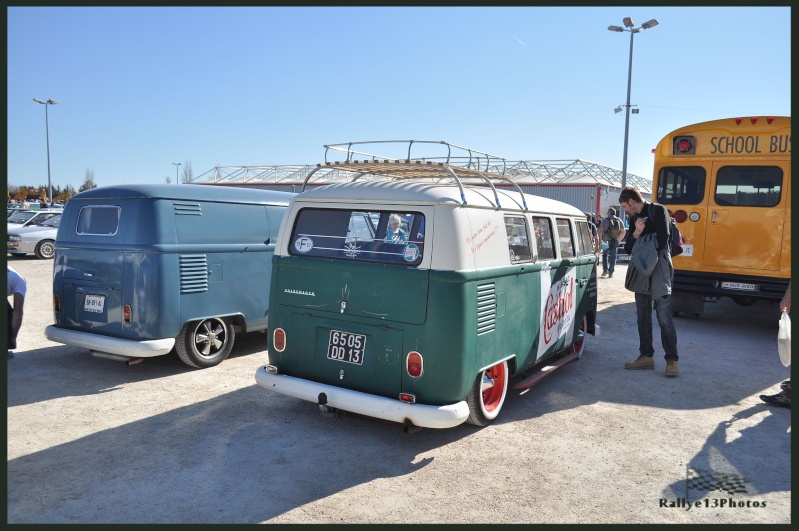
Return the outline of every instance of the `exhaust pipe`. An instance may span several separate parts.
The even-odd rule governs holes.
[[[414,425],[410,420],[406,418],[403,423],[403,433],[410,434],[415,433],[420,431],[424,428]]]
[[[95,351],[90,351],[94,357],[116,361],[120,361],[125,362],[128,366],[140,363],[144,358],[134,358],[127,356],[117,354]]]

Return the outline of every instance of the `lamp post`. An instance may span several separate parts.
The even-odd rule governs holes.
[[[45,105],[46,117],[46,131],[47,153],[48,182],[48,201],[52,203],[53,199],[52,190],[50,168],[49,137],[49,126],[48,109],[49,105],[58,104],[58,102],[52,99],[50,99],[43,101],[37,98],[33,98],[33,101]]]
[[[623,19],[624,28],[612,25],[608,27],[608,30],[616,32],[630,32],[630,47],[628,73],[626,110],[622,175],[622,188],[626,187],[628,145],[630,112],[631,80],[633,53],[633,39],[635,34],[640,32],[644,29],[648,29],[658,25],[657,19],[652,19],[644,23],[638,28],[634,28],[634,23],[631,17],[627,17]]]
[[[173,163],[175,162],[171,163],[176,166],[176,184],[180,184],[178,176],[178,170],[181,163]]]

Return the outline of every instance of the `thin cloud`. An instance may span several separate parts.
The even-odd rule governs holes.
[[[512,34],[510,35],[520,43],[525,46],[527,45],[517,37],[514,35]]]

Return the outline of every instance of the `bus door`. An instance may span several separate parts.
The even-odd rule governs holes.
[[[713,164],[710,174],[716,176],[711,182],[708,206],[703,264],[709,266],[777,271],[779,269],[785,225],[785,211],[788,200],[785,180],[789,169],[774,165],[744,166],[718,162]]]

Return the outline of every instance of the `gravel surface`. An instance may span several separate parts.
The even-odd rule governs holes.
[[[399,426],[353,416],[324,417],[313,404],[269,392],[254,384],[254,371],[268,360],[263,333],[239,334],[231,357],[216,368],[197,370],[184,365],[174,353],[132,365],[94,358],[88,352],[48,341],[42,331],[53,322],[51,306],[52,260],[8,256],[9,262],[28,280],[29,294],[16,357],[8,361],[8,523],[757,523],[791,523],[791,410],[765,406],[757,396],[776,393],[790,371],[781,365],[777,350],[778,313],[776,305],[737,306],[727,299],[708,306],[702,319],[677,318],[681,376],[666,379],[656,320],[656,371],[625,371],[622,364],[638,355],[633,295],[622,287],[627,266],[619,265],[614,279],[599,279],[600,337],[589,336],[586,354],[526,391],[511,390],[496,424],[481,429],[467,424],[447,430],[426,429],[405,435]]]

